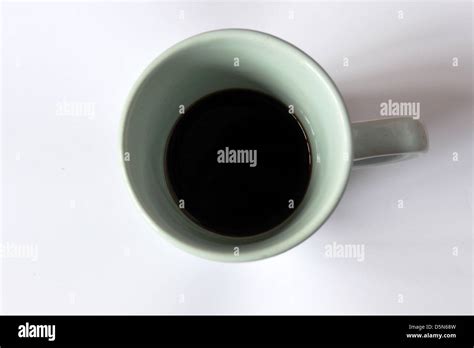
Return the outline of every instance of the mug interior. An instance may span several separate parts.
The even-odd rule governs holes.
[[[164,236],[182,248],[199,256],[222,261],[246,261],[259,259],[278,254],[300,243],[318,229],[336,206],[346,185],[352,161],[351,134],[349,120],[341,97],[334,84],[320,66],[304,53],[286,42],[270,35],[248,30],[219,30],[198,35],[177,44],[158,57],[145,71],[132,90],[125,109],[122,139],[122,153],[128,153],[128,160],[123,162],[128,180],[133,193],[139,204]],[[179,209],[168,188],[164,164],[167,141],[173,127],[180,115],[179,106],[188,107],[198,99],[213,92],[229,88],[248,88],[271,95],[287,105],[293,105],[295,113],[305,129],[312,152],[312,175],[304,199],[288,220],[270,231],[252,237],[228,237],[216,234],[201,227],[185,216]]]

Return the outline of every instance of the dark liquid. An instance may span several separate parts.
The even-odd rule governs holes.
[[[311,173],[310,147],[302,127],[296,117],[290,114],[288,106],[273,98],[259,92],[243,89],[230,89],[211,94],[199,100],[189,107],[176,124],[169,139],[166,157],[166,167],[169,185],[178,205],[179,200],[184,200],[184,213],[198,224],[211,231],[228,236],[250,236],[265,232],[282,223],[293,213],[301,202],[307,189]]]

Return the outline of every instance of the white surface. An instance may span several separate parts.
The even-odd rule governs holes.
[[[197,313],[297,313],[314,314],[415,313],[472,313],[472,3],[419,4],[397,3],[143,3],[3,3],[2,40],[2,245],[37,246],[37,261],[2,252],[2,313]],[[421,118],[429,132],[430,152],[417,159],[385,166],[355,169],[340,205],[325,225],[306,242],[282,255],[262,261],[243,264],[223,264],[200,259],[180,251],[161,239],[140,213],[128,193],[120,172],[117,146],[121,108],[133,82],[149,62],[169,46],[198,32],[227,27],[249,28],[268,32],[287,40],[311,54],[329,73],[342,91],[353,121],[380,118],[380,103],[388,100],[421,102]],[[365,245],[365,260],[326,258],[325,246],[334,242]],[[93,103],[95,115],[60,115],[57,103]],[[458,57],[460,66],[454,69],[451,58]],[[349,67],[343,67],[343,57],[349,57]],[[398,200],[403,200],[404,209],[398,209]],[[397,19],[399,9],[405,18]],[[456,151],[459,161],[451,160]],[[292,9],[295,19],[288,19]]]

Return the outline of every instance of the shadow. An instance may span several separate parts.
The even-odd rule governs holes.
[[[400,38],[383,46],[389,53],[393,53],[393,47],[397,47],[400,51],[406,52],[406,56],[400,53],[395,57],[383,53],[383,49],[369,49],[361,55],[362,60],[377,56],[377,61],[385,61],[371,68],[357,69],[356,67],[344,70],[338,69],[337,74],[333,77],[345,101],[352,122],[387,118],[380,114],[380,104],[389,100],[396,102],[420,102],[420,119],[426,130],[429,140],[428,153],[420,155],[432,159],[442,152],[460,148],[472,139],[472,45],[468,35],[462,42],[455,35],[447,36],[445,32],[438,32],[434,27],[432,31],[438,35],[426,35],[426,30],[423,37],[411,37],[406,43]],[[372,184],[378,175],[370,165],[368,168],[359,167],[353,169],[349,185],[359,185]],[[453,66],[453,56],[458,57],[458,66]],[[386,163],[379,166],[394,166],[398,163]],[[421,39],[426,41],[422,47],[418,47]],[[420,157],[408,161],[417,161]]]
[[[373,61],[375,56],[380,60],[385,60],[383,64],[376,64],[372,67],[352,67],[345,69],[339,68],[328,70],[343,96],[352,123],[353,122],[387,118],[380,115],[380,104],[390,99],[395,102],[420,102],[420,119],[426,130],[429,140],[429,147],[427,152],[409,159],[353,168],[349,180],[348,185],[339,205],[331,217],[328,226],[333,237],[351,236],[354,230],[351,226],[355,216],[371,213],[353,202],[375,185],[377,193],[386,192],[394,183],[386,178],[393,178],[395,171],[398,182],[406,181],[416,172],[429,176],[439,163],[459,149],[470,149],[472,138],[472,57],[470,40],[467,36],[460,46],[459,38],[453,36],[439,35],[444,40],[434,40],[435,35],[412,37],[408,43],[399,38],[376,49],[371,47],[359,55],[358,61]],[[427,40],[422,49],[406,49],[407,55],[399,54],[395,58],[383,53],[385,47],[390,54],[395,46],[401,50],[419,44],[420,40]],[[459,58],[459,66],[454,67],[451,60],[454,55]]]

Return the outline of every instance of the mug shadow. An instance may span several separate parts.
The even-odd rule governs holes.
[[[441,42],[431,39],[424,50],[432,52],[440,52],[440,55],[434,54],[423,56],[423,59],[397,59],[400,61],[359,72],[356,68],[346,69],[336,68],[334,72],[328,69],[343,96],[351,121],[354,122],[387,118],[380,114],[381,103],[391,100],[395,102],[420,102],[420,119],[426,130],[429,141],[428,151],[417,158],[353,168],[345,193],[330,220],[331,238],[356,236],[357,230],[351,229],[351,222],[355,216],[370,212],[359,206],[357,211],[353,211],[354,205],[348,203],[358,198],[357,193],[365,187],[389,184],[383,173],[388,170],[395,170],[400,176],[412,174],[406,168],[413,170],[428,170],[426,164],[442,155],[451,148],[460,148],[470,141],[472,126],[472,66],[469,62],[471,55],[469,45],[460,46],[456,38],[446,38],[445,42]],[[398,38],[389,44],[385,43],[385,47],[392,47],[398,44],[412,46],[421,40],[438,37],[435,29],[432,36],[412,37],[409,43]],[[453,66],[451,57],[441,52],[456,52],[459,62],[458,66]],[[364,57],[376,54],[373,49],[363,53]],[[376,51],[384,51],[382,46]]]
[[[459,80],[457,84],[450,76],[444,76],[439,73],[444,67],[434,65],[430,66],[400,66],[398,70],[382,72],[376,76],[369,76],[357,82],[344,83],[341,91],[352,122],[385,118],[380,115],[380,104],[391,100],[395,102],[420,102],[420,120],[423,124],[427,133],[429,141],[428,151],[423,156],[432,158],[441,151],[445,151],[446,142],[452,144],[464,141],[468,141],[471,124],[471,111],[472,106],[470,81]],[[367,185],[374,184],[382,178],[373,170],[374,166],[354,167],[349,180],[349,185]],[[381,91],[371,90],[360,91],[351,87],[358,84],[376,85],[378,81],[390,81],[396,73],[402,73],[411,76],[409,81],[386,87]],[[454,135],[462,138],[455,139],[449,131],[460,124],[465,124],[466,133]],[[428,76],[432,76],[438,74],[438,78],[427,83],[422,81]],[[379,167],[399,165],[397,161],[376,165]],[[464,76],[471,76],[471,72],[467,72]],[[415,162],[418,158],[406,160]]]

